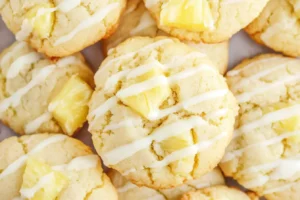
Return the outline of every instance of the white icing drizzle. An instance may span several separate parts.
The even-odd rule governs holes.
[[[227,114],[229,110],[228,108],[223,108],[215,112],[207,114],[207,118],[215,118],[222,117],[226,115],[227,115]]]
[[[40,151],[45,148],[51,144],[55,143],[60,142],[66,139],[67,137],[63,135],[55,135],[46,139],[38,144],[29,152],[27,154],[20,157],[4,169],[4,170],[0,175],[0,180],[9,175],[13,173],[18,170],[18,169],[24,165],[30,155],[32,155]]]
[[[36,76],[24,87],[18,90],[13,94],[9,97],[3,100],[0,104],[0,113],[2,113],[6,110],[11,106],[14,107],[18,106],[20,102],[23,95],[24,95],[31,89],[35,86],[38,85],[46,79],[54,70],[56,66],[54,65],[49,65],[40,70],[40,71],[37,76]]]
[[[123,193],[128,191],[134,188],[138,188],[136,185],[130,182],[127,182],[124,186],[117,188],[118,193]]]
[[[114,130],[125,127],[133,127],[137,125],[142,123],[142,120],[138,118],[137,119],[129,118],[117,123],[111,123],[104,128],[104,131]]]
[[[20,191],[21,196],[26,198],[29,199],[33,198],[36,192],[43,188],[44,187],[55,178],[54,173],[52,172],[40,178],[38,182],[31,188],[26,189],[22,188]]]
[[[210,147],[215,143],[225,137],[228,134],[225,132],[221,132],[223,133],[219,134],[214,138],[206,141],[202,141],[198,143],[182,149],[176,151],[166,156],[163,160],[157,161],[153,163],[148,167],[152,168],[161,168],[166,166],[173,162],[181,159],[186,157],[195,155],[201,151]]]
[[[64,0],[57,6],[58,10],[59,10],[65,13],[66,13],[72,10],[81,4],[81,0]]]
[[[261,65],[265,63],[271,62],[277,60],[283,60],[276,57],[270,57],[272,58],[267,58],[258,60],[250,63],[250,64],[244,66],[244,67],[237,69],[232,70],[227,73],[227,76],[234,76],[238,75],[243,71],[247,70],[254,66]]]
[[[193,116],[188,119],[180,120],[180,121],[165,125],[157,129],[150,135],[141,139],[136,140],[130,143],[116,148],[110,151],[103,153],[101,156],[104,162],[107,166],[112,165],[114,165],[129,157],[133,155],[139,151],[148,147],[153,141],[160,142],[170,137],[172,137],[182,133],[183,132],[190,131],[192,128],[201,126],[207,124],[207,122],[202,119],[203,118],[197,116]]]
[[[138,25],[133,29],[131,30],[130,35],[135,35],[144,30],[147,28],[151,27],[152,26],[156,26],[156,23],[149,13],[150,12],[144,12],[140,19],[140,21]]]
[[[269,194],[280,192],[284,191],[290,188],[299,184],[298,182],[293,182],[295,183],[291,183],[285,184],[281,186],[276,187],[269,189],[265,190],[263,193],[264,195]]]
[[[92,16],[83,21],[73,30],[66,35],[63,36],[56,40],[56,41],[54,44],[54,46],[56,46],[66,42],[70,40],[77,34],[81,31],[91,26],[100,22],[111,12],[119,7],[121,5],[118,3],[112,3],[94,13]]]
[[[286,84],[294,81],[298,81],[300,78],[300,74],[295,74],[297,75],[287,76],[282,79],[278,81],[276,81],[270,84],[268,84],[264,87],[260,87],[254,90],[249,92],[245,92],[241,94],[236,96],[236,97],[239,102],[239,103],[243,103],[248,101],[255,95],[263,93],[267,91],[269,91],[284,84]]]
[[[299,115],[300,109],[300,105],[296,104],[296,105],[285,108],[272,112],[269,113],[263,116],[259,119],[243,125],[235,131],[234,138],[240,137],[241,135],[249,133],[250,131],[263,126],[279,121],[290,118],[291,117]]]
[[[222,162],[226,162],[234,159],[237,157],[238,157],[242,156],[243,152],[247,151],[248,149],[263,146],[269,146],[273,144],[275,144],[282,141],[283,140],[290,137],[295,136],[300,134],[300,131],[296,131],[292,132],[284,133],[276,137],[274,137],[270,139],[261,141],[261,142],[256,143],[248,145],[243,148],[226,153],[222,161]]]
[[[103,115],[108,111],[113,108],[113,107],[117,105],[118,100],[116,96],[110,98],[94,110],[89,114],[89,117],[94,117],[95,119],[98,118]]]
[[[14,61],[8,70],[6,77],[9,79],[11,79],[17,76],[20,72],[25,66],[26,65],[30,65],[34,63],[35,63],[41,59],[41,55],[40,54],[35,52],[30,52],[32,53],[29,53],[20,57]]]
[[[62,171],[70,171],[74,170],[75,171],[79,171],[87,169],[96,168],[99,163],[99,159],[97,155],[85,155],[87,156],[83,156],[77,157],[72,160],[67,164],[66,164],[55,166],[52,167],[53,170]]]
[[[56,64],[58,68],[59,67],[60,68],[65,67],[72,64],[78,64],[82,63],[80,59],[75,56],[67,56],[69,57],[65,57],[58,60]]]
[[[26,47],[27,47],[27,43],[25,42],[19,42],[18,44],[14,46],[14,47],[11,51],[6,53],[2,58],[0,62],[0,66],[1,65],[0,67],[3,67],[3,65],[9,61],[12,57],[13,56],[20,50]]]
[[[251,188],[249,189],[253,188],[258,187],[265,185],[268,181],[269,180],[267,176],[259,176],[256,180],[246,181],[247,182],[242,182],[242,185],[247,188]]]
[[[49,121],[52,117],[51,113],[47,112],[43,114],[37,118],[31,121],[27,124],[25,126],[25,132],[26,134],[30,134],[36,132],[43,123]]]
[[[26,19],[24,20],[23,20],[20,31],[19,30],[16,34],[16,40],[20,41],[24,41],[27,37],[28,38],[31,33],[32,33],[33,29],[32,22],[30,20]]]

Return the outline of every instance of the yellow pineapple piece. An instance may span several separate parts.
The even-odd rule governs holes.
[[[62,128],[67,134],[72,135],[76,130],[82,126],[86,119],[88,112],[88,102],[92,94],[92,88],[78,76],[72,76],[66,83],[58,94],[54,98],[50,103],[49,109],[53,116],[58,122]]]
[[[298,116],[293,116],[287,119],[276,122],[272,124],[272,128],[279,134],[296,131],[296,130],[300,130],[300,112]],[[280,102],[268,107],[264,108],[263,111],[264,114],[286,108],[292,106],[293,106],[293,104]],[[292,142],[296,142],[296,143],[300,142],[300,134],[299,136],[297,135],[298,136],[293,136],[288,138],[287,140]]]
[[[171,153],[178,150],[185,148],[191,145],[193,145],[193,139],[190,133],[186,133],[178,135],[169,138],[165,140],[160,143],[162,148],[165,152]]]
[[[198,32],[213,29],[214,27],[214,22],[213,18],[209,4],[207,0],[169,0],[163,7],[161,12],[160,19],[160,23],[163,25],[175,28],[184,29],[190,31],[194,31]]]
[[[53,27],[54,21],[54,12],[53,4],[49,3],[44,3],[35,6],[28,11],[25,16],[31,23],[33,27],[33,31],[38,34],[41,38],[45,38],[49,37],[51,31]]]
[[[68,179],[61,173],[56,171],[53,171],[50,166],[33,158],[29,158],[26,165],[25,172],[24,172],[22,185],[20,191],[21,196],[29,200],[55,200],[63,189],[68,183]]]
[[[144,117],[149,119],[151,118],[149,114],[156,111],[163,102],[165,100],[170,96],[171,92],[171,91],[168,85],[164,84],[164,85],[159,86],[145,91],[141,93],[136,94],[136,95],[123,98],[122,96],[119,96],[122,102],[130,107],[135,111]],[[155,67],[146,73],[137,77],[132,80],[133,84],[135,84],[143,82],[148,80],[151,78],[156,77],[154,76],[164,75],[162,71],[159,67]]]

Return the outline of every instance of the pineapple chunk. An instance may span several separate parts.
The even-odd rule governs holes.
[[[37,5],[32,8],[27,12],[25,16],[31,23],[33,27],[33,31],[39,35],[39,37],[44,38],[46,38],[50,36],[50,33],[53,27],[54,21],[54,15],[53,10],[54,12],[55,8],[53,8],[53,4],[49,3],[42,3],[44,4]]]
[[[50,166],[46,164],[36,160],[32,158],[27,159],[27,163],[23,177],[23,180],[21,188],[20,193],[22,197],[31,200],[55,200],[63,189],[68,183],[68,179],[64,175],[59,172],[53,171]]]
[[[163,7],[161,12],[160,19],[160,23],[163,25],[175,28],[184,29],[190,31],[200,32],[201,31],[210,30],[214,28],[214,22],[210,7],[207,0],[169,0]]]
[[[62,128],[67,134],[72,135],[76,130],[82,126],[86,119],[88,112],[88,102],[92,94],[92,88],[78,76],[72,76],[66,83],[58,94],[54,98],[50,103],[49,109],[53,116],[58,122]]]
[[[149,114],[156,111],[163,102],[165,100],[170,96],[171,92],[169,86],[164,84],[164,85],[159,86],[135,95],[123,98],[124,97],[120,97],[121,101],[125,104],[144,117],[149,119],[150,118]],[[159,75],[163,75],[162,69],[154,67],[153,69],[144,74],[133,79],[133,84],[139,83],[145,81],[146,81],[151,78]]]
[[[272,128],[279,134],[296,131],[296,130],[300,130],[300,112],[298,116],[293,116],[287,119],[276,122],[272,124]],[[285,103],[279,102],[281,103],[277,103],[269,107],[267,107],[263,109],[263,113],[267,113],[276,111],[277,110],[283,109],[294,105],[289,103]],[[298,136],[293,136],[288,138],[287,141],[298,143],[300,143],[300,136],[296,135]]]
[[[168,153],[172,153],[173,152],[187,147],[191,145],[193,145],[193,139],[189,132],[175,136],[171,137],[161,142],[161,146],[164,151]]]

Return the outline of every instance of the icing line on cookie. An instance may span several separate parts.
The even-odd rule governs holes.
[[[26,198],[28,199],[32,199],[30,198],[34,197],[35,193],[41,189],[45,186],[55,178],[54,172],[50,172],[50,173],[40,178],[36,184],[33,187],[29,188],[22,188],[20,191],[21,196]]]
[[[15,78],[26,65],[30,65],[35,63],[41,59],[42,58],[41,54],[40,54],[36,52],[32,52],[25,55],[21,56],[14,61],[11,65],[6,75],[7,79],[10,79]]]
[[[234,150],[227,153],[225,155],[222,160],[223,163],[234,159],[237,157],[243,156],[241,155],[247,150],[256,147],[265,146],[269,146],[273,144],[275,144],[282,141],[283,140],[293,136],[300,135],[300,131],[293,131],[295,132],[290,132],[284,133],[279,136],[270,138],[271,139],[266,139],[266,140],[251,144],[244,147],[240,149]]]
[[[130,35],[136,35],[142,31],[148,28],[153,26],[156,27],[156,23],[154,19],[151,16],[149,12],[144,12],[142,16],[140,18],[139,24],[134,28],[130,31]]]
[[[27,44],[26,42],[20,42],[16,45],[15,45],[13,49],[5,54],[2,58],[0,62],[1,68],[2,68],[4,64],[10,60],[18,51],[29,46]]]
[[[192,128],[202,126],[207,124],[207,122],[202,119],[203,118],[197,116],[193,116],[188,119],[180,120],[177,122],[165,125],[155,130],[149,135],[141,139],[136,140],[128,144],[123,145],[107,152],[104,152],[101,156],[104,162],[107,166],[112,165],[114,165],[129,157],[133,155],[139,151],[148,147],[153,141],[160,142],[170,137],[172,137],[182,133],[183,132],[190,131]]]
[[[99,10],[90,17],[83,21],[73,30],[66,35],[63,36],[59,38],[54,42],[54,46],[56,46],[66,42],[70,40],[76,36],[79,32],[86,29],[91,26],[100,22],[112,11],[118,8],[121,5],[118,3],[114,3],[110,4],[104,8]]]
[[[296,81],[300,79],[300,74],[298,74],[291,76],[287,76],[278,81],[273,82],[270,84],[266,84],[266,86],[260,87],[254,90],[249,92],[245,92],[238,95],[236,97],[239,102],[240,103],[244,103],[252,99],[250,98],[258,94],[264,93],[264,92],[272,90],[272,89],[283,85],[292,82]]]
[[[107,125],[104,129],[104,131],[114,130],[125,127],[132,127],[137,126],[142,123],[142,120],[138,118],[129,118],[117,123],[111,123]]]
[[[4,169],[0,175],[0,180],[4,178],[4,177],[13,173],[23,166],[27,160],[29,156],[38,152],[45,148],[51,144],[63,141],[64,140],[68,137],[64,135],[53,135],[55,136],[51,136],[51,137],[44,140],[35,146],[31,151],[24,155],[20,157],[13,162]]]
[[[52,117],[52,116],[50,112],[46,112],[35,119],[26,124],[24,129],[26,134],[30,134],[36,132],[43,123],[49,121]]]
[[[294,186],[300,184],[297,182],[293,182],[295,183],[291,183],[285,184],[281,186],[268,189],[263,192],[264,195],[269,194],[280,192],[284,191]]]
[[[71,160],[68,164],[64,164],[55,166],[52,167],[53,170],[60,171],[73,171],[71,170],[77,171],[94,168],[96,168],[99,163],[99,159],[97,155],[85,155],[87,156],[83,156],[77,157]]]
[[[285,108],[272,112],[268,113],[264,115],[259,119],[243,125],[234,131],[234,138],[240,137],[241,135],[246,134],[250,131],[263,126],[268,125],[275,122],[290,118],[291,117],[299,115],[300,109],[300,105],[297,104],[286,108]]]

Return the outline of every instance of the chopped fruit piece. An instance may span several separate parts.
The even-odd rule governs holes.
[[[26,13],[26,17],[31,23],[33,27],[33,31],[37,33],[41,38],[45,38],[49,37],[51,31],[53,27],[54,21],[54,15],[53,10],[54,12],[53,4],[49,3],[45,3],[43,4],[37,5],[32,8]]]
[[[163,7],[161,12],[160,23],[163,25],[175,28],[184,29],[190,31],[194,31],[198,32],[206,30],[210,30],[214,28],[214,22],[210,8],[207,0],[169,0]]]
[[[171,137],[161,142],[161,146],[164,151],[170,153],[187,147],[193,145],[193,139],[190,133],[184,133],[186,134],[182,134],[175,136]]]
[[[82,126],[86,119],[88,112],[88,102],[92,94],[92,88],[78,76],[72,76],[67,82],[62,89],[54,98],[50,103],[49,109],[53,116],[58,122],[62,128],[67,134],[72,135],[76,130]]]
[[[20,191],[21,196],[29,200],[55,200],[63,189],[67,184],[68,180],[62,173],[52,170],[50,166],[46,164],[36,160],[32,158],[29,158],[24,172],[22,185]]]
[[[149,119],[149,114],[154,112],[158,110],[160,105],[170,96],[171,92],[170,88],[167,84],[163,84],[163,85],[152,88],[143,92],[137,94],[133,96],[125,97],[119,96],[119,97],[122,101],[122,102],[130,107],[138,113],[145,117]],[[154,77],[156,77],[160,75],[164,75],[161,69],[160,68],[156,68],[154,67],[153,69],[146,73],[133,79],[133,84],[137,84],[148,80]]]
[[[292,132],[298,130],[300,131],[300,112],[298,116],[293,116],[287,119],[276,122],[275,121],[272,125],[272,128],[279,134],[290,132]],[[294,105],[289,103],[284,103],[280,102],[268,107],[264,108],[263,112],[266,113],[273,112],[282,109],[292,106]],[[290,137],[286,140],[290,141],[295,142],[297,143],[300,142],[300,135],[297,135],[295,136]]]

